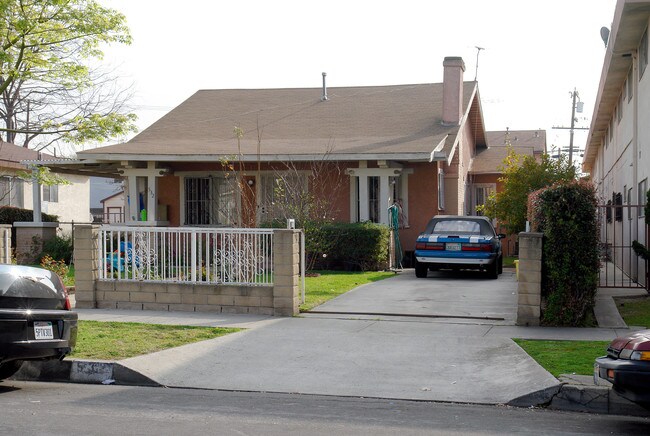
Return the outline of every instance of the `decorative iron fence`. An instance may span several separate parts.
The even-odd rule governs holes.
[[[259,286],[273,284],[273,229],[256,229],[165,227],[146,227],[114,226],[100,227],[99,252],[99,278],[128,281],[159,281],[189,283],[229,284]]]

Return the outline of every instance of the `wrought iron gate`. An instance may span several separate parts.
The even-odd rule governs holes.
[[[607,204],[598,206],[598,216],[600,232],[600,258],[601,262],[599,286],[613,288],[643,288],[648,289],[649,282],[648,275],[648,262],[635,254],[632,245],[633,240],[649,246],[648,226],[644,223],[644,205]]]

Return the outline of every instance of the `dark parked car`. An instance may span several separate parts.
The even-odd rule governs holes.
[[[599,377],[612,383],[614,390],[624,397],[650,409],[650,330],[642,330],[614,339],[607,348],[607,355],[596,359],[594,367],[594,380],[597,384]]]
[[[40,268],[12,265],[0,265],[0,380],[10,377],[17,371],[25,360],[61,359],[71,352],[76,342],[78,313],[72,311],[68,294],[59,277],[53,272]]]
[[[431,219],[427,225],[425,231],[419,235],[416,242],[415,259],[415,267],[416,277],[423,278],[427,276],[428,270],[451,269],[455,270],[464,269],[479,269],[487,271],[489,277],[496,279],[502,272],[503,264],[501,244],[500,239],[506,236],[502,234],[497,235],[491,222],[488,218],[479,216],[456,216],[438,215]]]

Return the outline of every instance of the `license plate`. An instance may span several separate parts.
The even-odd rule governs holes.
[[[446,250],[449,251],[461,251],[461,244],[459,243],[446,243]]]
[[[43,340],[54,339],[52,324],[51,322],[42,322],[36,321],[38,322],[34,322],[34,334],[36,340]]]
[[[598,364],[594,363],[594,370],[593,375],[594,383],[595,385],[599,385],[599,368]]]

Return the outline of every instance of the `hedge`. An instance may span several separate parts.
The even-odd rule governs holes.
[[[546,325],[569,326],[582,326],[592,313],[598,283],[599,267],[599,230],[597,216],[597,200],[594,185],[583,181],[559,184],[534,192],[529,199],[529,216],[533,230],[544,233],[542,272],[542,323]]]
[[[0,206],[0,224],[8,224],[13,225],[14,222],[33,222],[33,211],[31,210],[8,206]],[[41,213],[41,220],[44,222],[57,222],[59,216]]]

